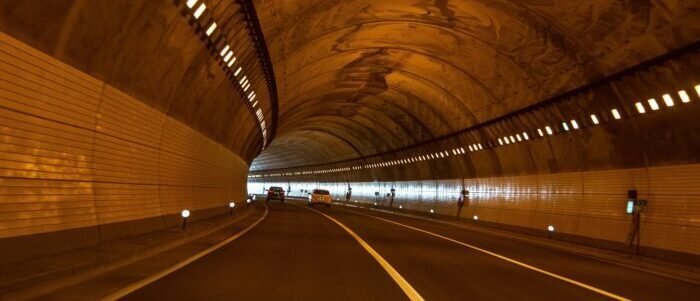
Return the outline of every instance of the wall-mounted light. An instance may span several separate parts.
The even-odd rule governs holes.
[[[591,120],[594,123],[592,124],[598,125],[599,123],[599,121],[596,115],[595,114],[591,114],[590,116]]]
[[[195,19],[197,19],[202,15],[206,8],[206,5],[203,3],[201,3],[197,9],[195,11],[193,15],[194,15]]]
[[[225,45],[225,46],[220,53],[220,56],[223,57],[227,54],[230,48],[230,46],[229,45]]]
[[[658,110],[659,110],[659,106],[656,100],[657,99],[651,98],[647,100],[647,101],[651,109],[655,111]]]
[[[611,112],[614,118],[614,119],[618,120],[621,119],[621,116],[617,109],[612,109]]]
[[[646,111],[643,104],[641,102],[637,102],[636,101],[635,106],[637,110],[640,114],[644,114]]]
[[[207,32],[205,32],[207,36],[210,36],[214,31],[217,27],[217,26],[216,22],[212,22],[209,27],[206,31]]]
[[[670,94],[664,94],[662,97],[666,106],[668,107],[672,107],[674,106],[674,102]]]

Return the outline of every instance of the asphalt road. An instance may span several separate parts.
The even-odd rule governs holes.
[[[618,297],[636,300],[696,300],[700,294],[700,286],[583,257],[432,222],[355,209],[315,207],[316,212],[297,205],[273,202],[266,219],[245,235],[210,254],[126,296],[126,300],[407,300],[407,295],[392,274],[357,240],[338,224],[318,212],[326,214],[352,231],[389,265],[425,300],[609,300]],[[401,225],[370,217],[366,214],[396,222]]]

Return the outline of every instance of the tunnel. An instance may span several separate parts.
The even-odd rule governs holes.
[[[1,0],[0,5],[0,300],[697,300],[700,290],[700,1],[595,0],[579,1],[510,0]]]

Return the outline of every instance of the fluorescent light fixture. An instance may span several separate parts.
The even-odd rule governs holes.
[[[506,144],[510,144],[510,142],[508,138],[509,137],[503,137],[504,141]]]
[[[186,5],[188,8],[192,8],[197,2],[197,0],[187,0]]]
[[[681,90],[677,92],[679,93],[678,94],[681,99],[681,100],[683,103],[687,103],[690,102],[690,98],[686,91],[685,90]]]
[[[512,143],[515,143],[516,142],[514,136],[510,135],[512,136],[509,137]]]
[[[197,20],[202,14],[205,10],[206,9],[206,5],[203,3],[202,2],[196,10],[195,11],[193,15]]]
[[[235,71],[234,76],[238,76],[238,74],[242,71],[242,67],[239,66],[237,70]]]
[[[573,128],[575,129],[579,129],[579,128],[578,124],[576,120],[572,120],[570,121]]]
[[[233,51],[229,51],[224,58],[224,61],[227,62],[228,62],[233,55]]]
[[[207,32],[205,32],[207,36],[210,36],[214,31],[217,27],[217,24],[214,22],[212,22],[212,23],[206,31]]]
[[[258,103],[258,101],[255,101],[252,105],[252,107],[255,107]]]
[[[250,99],[250,101],[253,101],[255,99],[256,95],[253,95]]]
[[[696,85],[695,87],[694,85],[694,88],[698,96],[700,97],[700,85]]]
[[[520,134],[516,134],[516,137],[518,142],[522,141],[522,138]]]
[[[234,55],[233,59],[230,60],[227,65],[229,68],[233,65],[236,60],[236,58]]]
[[[596,115],[595,114],[591,114],[590,117],[592,121],[595,125],[598,125],[599,123],[599,121]]]
[[[223,57],[227,54],[230,48],[229,44],[228,46],[227,44],[222,50],[220,53],[220,56]]]
[[[248,90],[249,86],[247,85],[246,84],[243,88],[243,91],[246,92]]]
[[[550,126],[546,126],[545,129],[548,135],[553,135],[553,132]]]
[[[646,112],[644,107],[642,103],[640,102],[639,102],[635,103],[635,105],[637,110],[640,114],[644,114]]]
[[[543,131],[539,128],[537,130],[539,135],[542,137],[544,136],[544,135]]]
[[[670,94],[664,94],[662,97],[666,106],[668,107],[672,107],[674,106],[674,102]]]
[[[655,110],[659,110],[659,106],[656,100],[657,99],[651,98],[646,102],[648,102],[651,109],[655,111]]]
[[[483,149],[482,145],[479,143],[478,142],[478,147],[480,150]]]
[[[621,119],[621,115],[619,113],[617,109],[612,109],[611,112],[614,118],[618,120]]]
[[[468,146],[469,151],[472,151],[473,153],[473,149],[471,145]]]
[[[566,122],[562,122],[562,126],[565,131],[569,131],[569,128],[567,123]]]
[[[239,82],[240,85],[244,85],[242,84],[247,80],[247,76],[244,76]]]
[[[529,140],[529,138],[528,134],[525,132],[522,133],[524,139],[527,140]]]
[[[499,145],[503,145],[503,142],[501,138],[498,138],[498,141]]]

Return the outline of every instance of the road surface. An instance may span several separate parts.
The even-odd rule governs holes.
[[[288,202],[284,205],[277,202],[270,203],[268,216],[257,226],[236,240],[178,270],[127,295],[125,300],[406,300],[410,299],[447,300],[697,300],[700,290],[698,285],[563,252],[438,223],[358,209],[315,207],[311,210]]]

